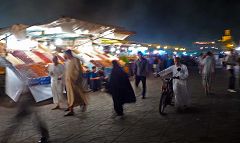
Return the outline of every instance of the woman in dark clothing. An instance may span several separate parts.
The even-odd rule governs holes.
[[[114,109],[118,116],[122,116],[123,114],[123,104],[126,103],[132,103],[136,102],[136,99],[135,94],[128,78],[127,72],[126,74],[115,59],[113,62],[112,60],[113,68],[110,76],[109,87],[109,91],[112,96],[114,105]]]

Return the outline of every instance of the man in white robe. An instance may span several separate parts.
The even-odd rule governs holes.
[[[187,79],[189,75],[188,74],[188,70],[186,66],[186,65],[180,63],[180,58],[178,57],[177,56],[174,60],[175,65],[171,66],[168,68],[164,70],[159,73],[160,76],[165,76],[171,73],[172,73],[172,76],[177,77],[177,79],[173,79],[173,90],[175,98],[175,106],[178,108],[176,109],[180,109],[180,110],[189,106],[190,104],[190,96],[188,92],[187,83]],[[176,69],[181,68],[181,70],[179,71]]]
[[[58,60],[57,56],[54,56],[53,59],[53,64],[49,65],[48,70],[51,77],[51,84],[53,99],[53,103],[56,104],[56,107],[53,108],[53,110],[55,109],[59,109],[60,107],[60,103],[64,101],[63,92],[63,80],[64,66],[58,62]]]
[[[202,83],[205,90],[205,94],[208,95],[210,94],[211,90],[212,77],[215,71],[215,64],[213,54],[209,51],[208,53],[207,51],[206,57],[203,59],[201,64],[203,68],[202,69]]]

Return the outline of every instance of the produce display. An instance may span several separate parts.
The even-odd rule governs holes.
[[[7,58],[15,67],[24,78],[28,80],[28,84],[30,85],[34,85],[49,84],[50,82],[50,76],[48,75],[47,66],[50,63],[52,63],[53,54],[48,51],[44,51],[42,50],[43,46],[41,49],[35,49],[31,51],[23,51],[17,50],[10,52]],[[95,51],[86,52],[86,53],[82,52],[83,55],[88,58],[89,63],[87,64],[91,64],[99,68],[104,67],[106,68],[105,73],[110,74],[112,63],[110,62],[114,59],[118,59],[117,58],[111,55],[105,54],[103,52],[97,51],[93,50]],[[59,59],[60,63],[64,63],[65,59],[63,58],[63,54],[59,54],[55,53]],[[124,62],[120,61],[118,62],[122,65],[124,65]],[[81,53],[76,51],[73,53]],[[84,72],[88,69],[84,68]]]
[[[30,78],[36,78],[46,76],[48,76],[47,68],[45,64],[44,64],[38,63],[40,64],[32,64],[26,65],[28,64],[19,65],[15,66],[16,68],[20,73],[23,77]]]
[[[22,77],[24,77],[26,80],[27,78],[30,85],[34,85],[49,84],[50,82],[50,77],[48,76],[47,65],[43,63],[39,63],[37,64],[32,64],[26,65],[28,64],[19,65],[15,66],[17,70],[18,70]]]
[[[34,55],[35,54],[40,58],[46,63],[51,63],[52,61],[42,53],[38,51],[33,51]]]
[[[25,63],[21,60],[15,57],[11,54],[9,53],[6,58],[6,59],[12,63],[14,67],[16,65],[24,64]]]
[[[58,55],[57,56],[60,62],[64,62],[65,60],[62,56]]]
[[[97,67],[103,67],[103,65],[98,61],[100,60],[91,60],[90,62]]]
[[[36,77],[41,77],[48,76],[48,71],[47,66],[48,65],[44,64],[38,63],[40,64],[35,64],[29,65],[29,68],[38,76]]]
[[[111,61],[107,60],[101,60],[97,61],[102,65],[104,66],[102,67],[111,67],[112,65]]]
[[[27,56],[33,60],[34,62],[35,63],[39,63],[44,61],[35,54],[31,52],[25,52]]]
[[[24,64],[23,65],[19,65],[15,66],[15,67],[21,75],[22,77],[27,78],[33,78],[37,76],[29,67],[28,69],[28,65]]]
[[[34,63],[34,62],[31,58],[27,56],[27,53],[26,55],[24,51],[16,50],[10,53],[13,55],[13,56],[18,58],[22,60],[24,63],[29,64]]]

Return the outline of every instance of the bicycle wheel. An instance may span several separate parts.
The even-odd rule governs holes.
[[[167,104],[166,100],[167,98],[167,93],[165,92],[163,92],[160,99],[159,108],[159,112],[161,115],[165,115],[164,110]]]

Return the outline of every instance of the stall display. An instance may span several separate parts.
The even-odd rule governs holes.
[[[99,68],[103,67],[103,65],[98,61],[100,60],[91,60],[90,62],[94,65]]]
[[[15,57],[11,54],[9,53],[6,58],[7,60],[11,62],[13,66],[23,64],[25,63],[21,60]]]
[[[49,23],[42,25],[27,26],[15,25],[0,33],[6,40],[8,54],[6,58],[11,64],[12,67],[6,70],[6,94],[16,101],[25,88],[29,89],[37,102],[51,98],[50,77],[47,70],[47,65],[52,62],[53,55],[57,55],[61,63],[65,62],[62,52],[67,49],[72,49],[74,55],[81,60],[84,65],[83,69],[84,71],[93,66],[100,68],[104,67],[107,75],[111,73],[112,60],[119,60],[115,55],[105,54],[103,50],[94,49],[94,42],[101,37],[104,38],[110,38],[123,40],[131,34],[117,33],[117,31],[121,31],[119,27],[115,27],[107,25],[102,25],[83,21],[71,18],[65,17]],[[22,33],[24,31],[20,38],[15,33]],[[122,66],[126,63],[120,61],[119,61]],[[11,32],[15,29],[14,33]],[[121,28],[123,32],[125,30]]]
[[[40,58],[46,63],[51,63],[51,60],[42,53],[38,51],[33,51],[34,55],[35,54]]]
[[[43,62],[43,60],[37,56],[37,55],[30,51],[29,52],[25,52],[27,56],[33,60],[35,62],[33,63],[38,63]]]
[[[18,58],[24,62],[26,64],[30,64],[35,62],[31,59],[31,58],[27,56],[27,53],[26,55],[24,51],[16,50],[11,52],[10,52],[13,56]]]

